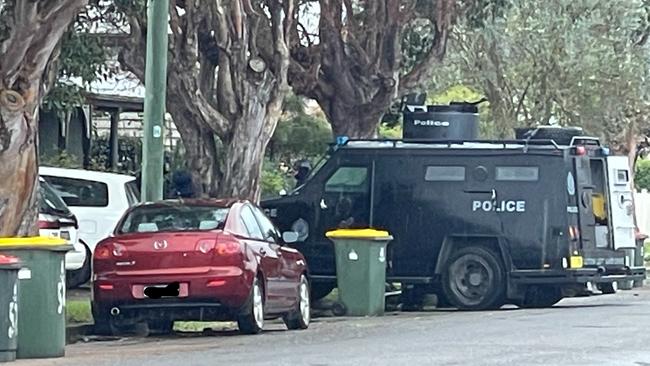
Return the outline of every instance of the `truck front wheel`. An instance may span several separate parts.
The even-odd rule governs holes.
[[[500,308],[504,303],[506,288],[506,281],[505,272],[500,260],[492,251],[486,248],[477,246],[471,246],[460,249],[449,258],[442,273],[442,285],[445,296],[453,306],[465,310],[479,310]]]

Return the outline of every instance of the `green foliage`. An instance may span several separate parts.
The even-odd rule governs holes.
[[[277,196],[279,191],[283,189],[288,191],[296,184],[293,175],[293,166],[298,160],[306,159],[314,163],[327,149],[328,144],[333,140],[330,126],[322,114],[316,110],[308,112],[304,98],[292,95],[285,99],[284,113],[268,146],[261,179],[262,198]]]
[[[641,190],[643,189],[650,190],[650,160],[640,159],[637,162],[635,169],[636,170],[634,180],[635,185],[637,190]]]
[[[268,159],[266,159],[263,166],[263,170],[261,180],[261,195],[263,199],[265,198],[277,196],[280,191],[284,189],[287,190],[291,187],[291,183],[292,179],[288,173],[284,173],[280,165],[281,164],[274,163]]]
[[[477,30],[470,19],[461,20],[454,31],[444,66],[439,69],[433,83],[439,89],[461,84],[466,85],[489,99],[490,123],[495,134],[501,137],[512,136],[512,128],[516,126],[545,124],[576,125],[611,142],[621,138],[634,119],[648,114],[648,90],[646,86],[650,68],[647,46],[643,38],[648,34],[647,20],[650,4],[643,0],[617,0],[603,1],[581,0],[548,0],[550,1],[512,2],[495,16],[484,20],[482,28]]]
[[[110,57],[109,48],[105,47],[99,37],[92,35],[98,19],[98,15],[109,5],[105,2],[101,1],[88,6],[78,15],[76,20],[63,36],[61,42],[60,55],[58,59],[58,79],[44,100],[44,108],[55,112],[62,118],[76,107],[82,105],[84,100],[83,93],[83,87],[96,80],[102,79],[106,80],[115,74],[117,68],[106,62]],[[71,82],[73,78],[81,81],[82,85]]]
[[[434,36],[433,27],[431,23],[423,19],[417,19],[405,27],[404,34],[402,41],[402,47],[403,67],[401,71],[403,74],[407,73],[421,61],[431,47],[434,40]]]
[[[269,144],[267,151],[268,156],[273,160],[284,162],[285,164],[290,165],[297,160],[307,158],[312,158],[321,155],[327,148],[328,143],[332,141],[332,136],[330,127],[323,115],[307,113],[303,99],[299,97],[293,96],[286,99],[285,107],[285,115],[279,122],[275,132]]]
[[[82,168],[79,158],[72,154],[70,154],[64,150],[53,156],[45,157],[41,157],[40,161],[40,165],[54,167],[63,168],[78,169]]]
[[[379,137],[385,139],[401,139],[402,137],[402,126],[400,125],[394,125],[392,126],[388,124],[382,123],[379,127]]]
[[[68,300],[66,303],[66,323],[92,323],[93,319],[89,300]]]
[[[142,153],[142,143],[140,137],[120,136],[118,143],[118,159],[117,172],[122,174],[135,175],[140,169],[140,165]],[[110,162],[110,141],[109,136],[103,135],[95,138],[92,143],[90,155],[90,169],[100,171],[111,171]]]
[[[509,0],[462,0],[462,3],[465,8],[464,16],[465,16],[467,24],[474,28],[482,28],[486,26],[486,24],[504,15],[510,5]]]
[[[434,104],[448,104],[452,102],[476,102],[481,100],[484,96],[472,88],[465,85],[454,85],[429,97],[429,103]],[[500,137],[497,131],[497,127],[491,115],[490,106],[489,102],[479,104],[480,137],[485,138],[496,138]]]

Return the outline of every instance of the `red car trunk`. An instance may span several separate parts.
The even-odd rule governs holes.
[[[229,265],[241,263],[241,259],[238,255],[241,251],[239,244],[221,231],[212,231],[208,232],[193,232],[189,233],[177,232],[141,233],[126,235],[102,243],[96,251],[96,272],[115,272],[119,275],[192,274],[197,274],[208,271],[209,267]]]

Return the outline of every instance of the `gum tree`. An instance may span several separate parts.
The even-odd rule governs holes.
[[[86,4],[86,0],[50,0],[46,1],[24,0],[5,0],[0,3],[0,177],[0,236],[20,236],[36,234],[38,177],[37,168],[37,132],[38,108],[54,80],[57,72],[50,67],[53,60],[57,58],[57,50],[62,36],[81,8]]]
[[[435,0],[321,0],[303,2],[302,10],[296,24],[290,78],[296,93],[315,99],[327,116],[334,134],[360,138],[375,137],[381,117],[397,97],[421,88],[428,83],[433,72],[445,55],[449,35],[457,14],[477,1]],[[308,23],[314,19],[314,14],[318,14],[318,28],[311,31]],[[416,37],[418,42],[414,48],[412,42]],[[409,56],[407,50],[413,51]]]
[[[259,183],[265,149],[274,132],[282,111],[283,101],[290,91],[288,80],[290,38],[295,11],[293,0],[217,0],[211,1],[177,0],[170,2],[170,39],[169,43],[167,107],[181,135],[186,151],[189,170],[193,176],[196,190],[210,196],[228,196],[257,200],[260,194]],[[146,26],[146,20],[141,1],[121,1],[121,9],[126,15],[130,31],[129,41],[120,51],[120,63],[143,81]]]

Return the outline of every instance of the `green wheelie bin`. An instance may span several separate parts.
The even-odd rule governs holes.
[[[374,316],[383,315],[385,306],[386,258],[386,247],[392,239],[388,232],[371,229],[341,229],[328,232],[326,236],[334,242],[336,262],[337,283],[339,294],[339,298],[345,309],[345,315],[352,316]]]
[[[11,256],[7,256],[0,253],[0,295],[0,327],[0,362],[7,362],[16,360],[18,324],[18,282],[17,278],[20,265],[18,258]]]
[[[65,256],[66,252],[74,248],[64,239],[39,237],[30,237],[26,238],[0,238],[0,251],[6,254],[19,257],[22,267],[18,274],[20,292],[18,298],[20,309],[18,320],[18,339],[17,358],[40,358],[63,357],[65,352],[66,327],[65,322],[66,285]]]

